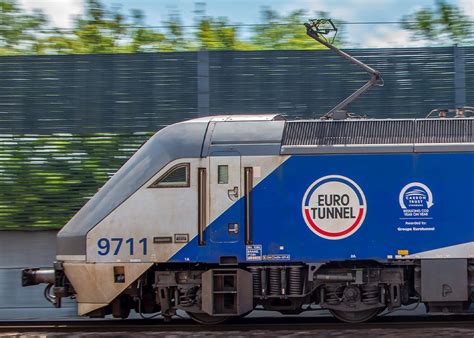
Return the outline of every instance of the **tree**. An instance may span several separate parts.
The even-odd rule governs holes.
[[[166,37],[164,34],[158,32],[151,29],[145,27],[145,16],[143,11],[134,9],[131,12],[132,21],[132,25],[130,29],[130,38],[131,42],[129,46],[129,51],[135,53],[139,52],[143,52],[158,51],[164,49],[164,44]]]
[[[0,54],[8,53],[39,54],[126,53],[171,51],[214,50],[300,49],[314,49],[325,48],[307,37],[302,23],[308,18],[304,10],[296,10],[285,16],[269,8],[264,8],[262,12],[263,24],[253,28],[253,35],[245,33],[246,39],[242,38],[241,28],[224,17],[216,18],[205,14],[205,3],[196,3],[194,31],[183,26],[179,13],[171,13],[162,31],[146,26],[145,14],[140,10],[133,10],[128,14],[124,14],[119,7],[106,8],[100,0],[84,0],[85,6],[84,14],[75,16],[72,29],[46,28],[48,20],[41,11],[26,13],[17,5],[16,0],[0,0]],[[328,13],[318,13],[319,17],[326,17]],[[196,39],[187,38],[191,32]],[[337,39],[336,44],[341,43],[341,39]]]
[[[126,22],[127,18],[121,11],[119,7],[114,7],[110,10],[105,8],[99,0],[87,0],[85,6],[85,12],[84,16],[79,15],[74,18],[74,24],[71,31],[65,31],[58,29],[54,29],[51,34],[42,40],[43,46],[43,52],[50,53],[78,54],[83,53],[117,53],[127,51],[123,43],[129,32],[129,24]]]
[[[206,4],[198,1],[195,5],[196,7],[194,12],[196,29],[194,33],[196,40],[196,49],[213,50],[238,50],[253,49],[246,43],[239,38],[239,27],[230,23],[230,21],[225,17],[214,18],[210,16],[206,15]]]
[[[229,25],[226,18],[220,18],[216,19],[206,16],[199,19],[197,30],[195,34],[197,38],[199,49],[211,50],[228,49],[226,50],[236,49],[237,35],[237,29]]]
[[[183,27],[179,13],[173,13],[169,15],[167,22],[165,22],[167,30],[165,42],[165,51],[184,51],[192,49],[192,45],[184,36],[184,32]]]
[[[85,15],[76,17],[71,33],[58,30],[53,34],[47,38],[48,51],[53,52],[70,54],[83,53],[130,53],[168,51],[176,50],[181,47],[175,40],[183,40],[182,36],[178,38],[175,36],[180,33],[173,27],[179,25],[173,21],[167,25],[169,25],[170,34],[166,35],[156,30],[146,27],[145,18],[143,11],[135,9],[130,10],[130,15],[125,15],[117,7],[110,10],[106,9],[98,0],[88,0]],[[185,50],[182,46],[180,50]]]
[[[38,50],[38,41],[37,37],[39,32],[44,28],[47,23],[47,19],[43,12],[39,10],[36,10],[31,13],[24,13],[21,8],[15,0],[0,0],[0,54],[16,54],[21,53],[25,54],[34,53]]]
[[[472,37],[472,30],[473,26],[468,17],[455,5],[451,4],[444,0],[437,0],[435,9],[427,8],[423,8],[411,14],[407,15],[402,18],[402,27],[412,33],[414,39],[428,40],[431,44],[462,43],[469,42]]]
[[[261,12],[263,24],[255,27],[252,42],[260,49],[324,49],[327,48],[317,43],[306,35],[306,30],[302,25],[309,17],[305,10],[297,10],[293,11],[286,16],[283,16],[268,7],[264,7]],[[323,12],[318,12],[315,17],[327,18],[330,14]],[[342,42],[342,34],[340,33],[334,43],[340,45]],[[340,25],[339,29],[342,29],[342,25]]]
[[[120,51],[120,42],[126,35],[127,27],[124,16],[117,7],[109,11],[103,6],[99,0],[87,0],[86,5],[85,17],[80,16],[76,17],[73,33],[78,41],[77,47],[80,49],[75,52],[90,53],[112,53]]]

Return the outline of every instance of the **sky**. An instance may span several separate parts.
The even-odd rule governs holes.
[[[262,7],[268,6],[282,14],[286,14],[297,9],[305,9],[310,13],[321,11],[329,12],[331,17],[348,22],[387,21],[399,21],[401,17],[424,7],[434,7],[436,0],[270,0],[144,0],[101,0],[107,6],[119,5],[126,12],[134,8],[143,10],[146,15],[146,24],[153,26],[162,25],[171,12],[179,12],[184,25],[193,25],[195,2],[206,2],[206,14],[216,17],[222,16],[228,18],[232,23],[247,24],[261,23],[260,12]],[[346,27],[346,36],[353,46],[370,47],[398,47],[419,46],[424,42],[415,41],[411,38],[409,33],[401,29],[399,25],[393,24],[384,24],[382,25],[351,25]],[[72,23],[71,16],[83,13],[83,0],[17,0],[27,11],[36,8],[42,9],[51,18],[51,25],[63,28],[70,28]],[[474,21],[474,0],[447,0],[452,3],[457,5]]]

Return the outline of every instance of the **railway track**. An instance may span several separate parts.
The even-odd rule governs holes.
[[[0,333],[22,333],[33,332],[37,333],[58,332],[82,332],[87,333],[94,332],[109,333],[126,332],[187,333],[185,332],[204,333],[211,332],[216,333],[223,332],[275,332],[288,333],[325,331],[325,333],[336,332],[366,332],[372,330],[396,333],[399,329],[406,334],[408,330],[423,330],[419,332],[429,333],[427,329],[437,333],[443,332],[450,333],[450,331],[439,331],[443,330],[462,330],[463,333],[474,332],[474,315],[448,315],[444,316],[424,316],[420,317],[404,316],[383,317],[367,323],[359,324],[351,324],[341,323],[331,318],[318,317],[314,318],[307,317],[301,318],[290,317],[276,318],[245,318],[230,323],[213,326],[204,326],[187,319],[180,319],[174,320],[169,324],[160,319],[150,320],[135,319],[129,320],[66,320],[44,321],[0,321]]]

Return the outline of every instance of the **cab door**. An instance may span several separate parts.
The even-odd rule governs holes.
[[[243,209],[242,204],[237,202],[242,195],[241,184],[241,160],[240,153],[236,152],[216,152],[210,154],[209,167],[209,224],[211,224],[210,241],[216,243],[236,243],[239,239],[239,233],[244,230],[242,226],[243,214]]]

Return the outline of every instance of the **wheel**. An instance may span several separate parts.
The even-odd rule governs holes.
[[[333,310],[329,310],[334,317],[343,322],[350,323],[360,323],[368,321],[372,319],[378,315],[384,309],[377,308],[373,309],[359,311],[347,311]]]
[[[233,317],[227,316],[212,316],[205,313],[200,313],[186,312],[188,316],[196,322],[205,325],[216,325],[224,323],[231,319]]]

